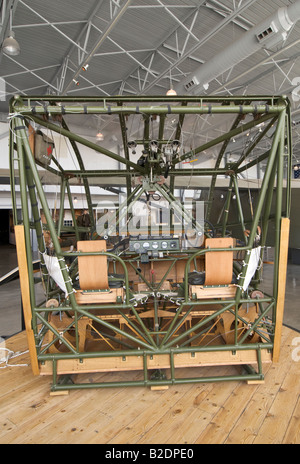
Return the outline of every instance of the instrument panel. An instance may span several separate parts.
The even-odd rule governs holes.
[[[140,254],[147,254],[151,253],[152,255],[158,253],[162,252],[175,251],[180,251],[180,242],[179,238],[172,237],[168,236],[169,237],[160,237],[162,236],[156,237],[140,236],[135,238],[131,237],[130,239],[129,246],[129,252],[134,252]]]

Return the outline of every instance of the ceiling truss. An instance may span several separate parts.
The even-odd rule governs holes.
[[[166,90],[187,76],[196,67],[206,62],[205,55],[202,51],[231,25],[240,33],[245,32],[255,25],[247,11],[258,4],[257,0],[192,0],[183,2],[162,0],[145,0],[141,2],[134,0],[95,0],[83,16],[74,17],[70,11],[69,19],[52,14],[47,14],[47,8],[39,9],[35,0],[3,0],[1,4],[0,19],[0,37],[2,42],[9,29],[10,11],[13,18],[13,28],[17,34],[51,29],[54,41],[63,43],[62,53],[54,63],[37,66],[20,57],[4,57],[10,64],[8,73],[4,71],[1,77],[5,80],[7,101],[14,93],[30,94],[75,95],[93,92],[101,96],[118,95],[134,95],[165,94]],[[293,90],[293,80],[299,66],[299,53],[300,39],[286,41],[281,48],[272,50],[267,49],[263,50],[257,63],[249,69],[234,67],[215,80],[209,95],[222,95],[246,94],[255,82],[265,79],[272,83],[272,92],[286,94]],[[136,41],[136,47],[128,46],[122,40],[122,32],[129,18],[142,15],[149,15],[153,11],[159,12],[169,25],[153,44],[150,40],[148,48]],[[107,59],[121,60],[126,63],[123,73],[102,77],[100,73],[82,72],[82,65],[90,64],[90,68],[99,68]],[[203,14],[211,14],[214,19],[214,26],[204,33],[199,26]],[[19,10],[28,14],[29,22],[18,15]],[[32,76],[32,84],[25,85],[27,76]],[[257,77],[252,77],[255,70]],[[4,59],[1,52],[0,61]],[[24,76],[24,86],[21,80]]]

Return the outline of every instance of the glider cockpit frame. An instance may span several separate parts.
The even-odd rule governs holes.
[[[41,96],[15,96],[10,103],[10,165],[12,196],[24,315],[34,375],[53,375],[52,391],[84,388],[118,386],[165,386],[180,383],[236,380],[263,381],[263,364],[278,360],[283,316],[290,213],[292,157],[290,105],[285,97],[252,96],[232,97],[73,97]],[[112,151],[70,130],[67,121],[75,115],[117,119],[124,155]],[[154,233],[147,228],[134,236],[120,229],[132,219],[134,206],[140,199],[149,207],[149,197],[164,200],[169,216],[168,233],[164,234],[159,223]],[[113,225],[109,220],[98,225],[90,185],[101,184],[106,177],[120,183],[126,198],[117,208]],[[183,135],[185,123],[211,115],[229,119],[230,127],[226,132],[199,145],[185,146]],[[48,149],[49,160],[45,163],[36,153],[36,126],[66,139],[79,168],[73,170],[63,167],[56,150]],[[199,218],[176,197],[177,180],[195,178],[194,187],[200,189],[209,178],[209,187],[204,209],[204,218]],[[239,181],[241,176],[259,163],[265,163],[265,169],[251,217],[246,217],[241,199]],[[271,293],[261,292],[263,251],[266,245],[270,220],[275,225],[273,287]],[[66,376],[83,372],[141,372],[140,378],[94,383],[67,383]],[[31,230],[36,231],[45,297],[43,304],[37,304],[32,263]],[[90,221],[89,227],[78,226],[71,188],[78,183],[84,190]],[[59,181],[60,209],[56,218],[50,210],[42,178],[44,173]],[[228,145],[237,138],[245,137],[249,130],[255,134],[233,162],[227,158]],[[212,224],[218,182],[222,178],[227,192],[217,223]],[[129,140],[128,121],[137,116],[143,120],[142,140]],[[213,167],[195,167],[192,162],[195,158],[204,159],[206,151],[217,148],[218,152]],[[82,146],[93,151],[98,169],[87,170],[80,150]],[[61,235],[66,230],[75,236],[74,248],[70,251],[62,248]],[[218,366],[233,365],[240,369],[235,375],[218,374]],[[193,246],[187,245],[185,225],[189,225],[196,237]],[[68,204],[73,220],[72,228],[64,226],[64,212]],[[103,170],[105,157],[118,162],[119,169]],[[234,197],[236,201],[236,225],[228,222]],[[202,376],[202,366],[214,366],[213,376]],[[169,117],[176,121],[171,137],[166,128]],[[193,368],[193,377],[181,376],[181,368]],[[18,213],[17,183],[20,187],[21,217]],[[142,148],[138,161],[132,154],[132,148]],[[151,124],[157,120],[157,133],[154,141]],[[174,214],[182,218],[180,227],[175,227]],[[113,230],[118,240],[109,244]],[[89,235],[87,242],[80,239],[82,233]],[[83,283],[86,279],[94,282],[86,287]],[[207,279],[210,265],[212,280]],[[50,238],[51,248],[47,244],[46,235]],[[238,226],[239,239],[234,235]],[[224,275],[226,266],[231,274]]]

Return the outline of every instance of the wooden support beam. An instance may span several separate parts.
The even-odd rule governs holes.
[[[23,311],[25,324],[28,343],[30,357],[32,370],[34,375],[37,376],[40,374],[35,343],[34,333],[32,329],[32,315],[30,295],[30,291],[28,271],[27,255],[26,253],[24,225],[15,226],[15,231],[17,254],[19,270],[21,293],[22,297]]]
[[[289,218],[282,218],[281,225],[280,252],[279,260],[278,281],[278,291],[276,313],[276,322],[274,342],[273,357],[273,362],[278,364],[279,360],[281,343],[281,338],[283,322],[285,300],[286,284],[288,253],[289,242],[290,220]]]

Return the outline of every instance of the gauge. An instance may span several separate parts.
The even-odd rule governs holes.
[[[168,247],[168,243],[166,242],[162,242],[161,246],[162,248],[163,249],[167,249]]]
[[[156,250],[157,249],[159,248],[159,243],[157,242],[153,242],[152,244],[152,248]]]
[[[139,250],[141,246],[140,243],[136,242],[134,245],[134,250]]]
[[[143,242],[143,248],[145,249],[149,249],[150,247],[150,243],[149,242],[145,242],[144,244]]]

